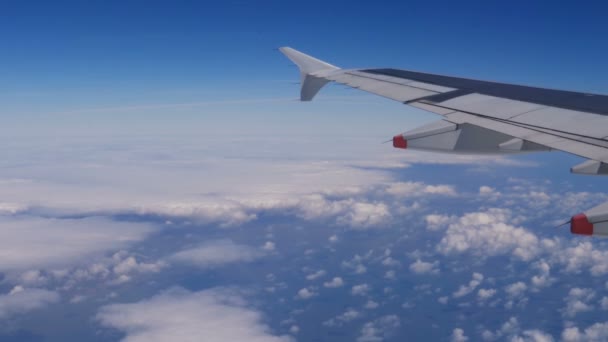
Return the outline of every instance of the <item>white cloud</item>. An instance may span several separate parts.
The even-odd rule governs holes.
[[[119,249],[144,238],[154,230],[150,225],[135,223],[118,222],[101,218],[66,219],[20,218],[0,217],[0,270],[5,271],[30,269],[48,267],[62,267],[80,264],[109,250]]]
[[[295,200],[281,201],[270,205],[272,206],[279,205],[287,208],[292,207],[295,211],[297,216],[306,220],[311,220],[335,218],[336,222],[341,225],[349,226],[355,229],[382,228],[382,224],[389,222],[392,216],[388,205],[381,202],[370,202],[364,199],[359,200],[354,198],[338,199],[328,199],[324,194],[318,193],[301,196]]]
[[[479,189],[479,194],[483,196],[489,196],[497,194],[496,190],[494,188],[487,186],[481,186]]]
[[[410,264],[409,269],[413,272],[417,274],[439,274],[439,270],[438,267],[439,263],[438,261],[430,262],[426,262],[422,261],[418,258],[414,263]]]
[[[593,305],[588,303],[595,297],[596,293],[592,289],[586,288],[572,288],[569,292],[568,296],[564,299],[566,302],[566,306],[564,309],[564,315],[568,317],[574,317],[579,313],[593,310]]]
[[[545,332],[538,330],[524,330],[521,336],[514,336],[510,341],[523,342],[553,342],[554,338],[549,334]]]
[[[438,251],[444,254],[449,254],[467,252],[483,256],[492,256],[504,254],[510,254],[525,261],[530,260],[540,252],[539,239],[532,233],[521,227],[515,227],[507,223],[511,217],[511,212],[506,209],[489,209],[489,211],[469,213],[459,218],[458,222],[450,224],[444,236],[437,247]]]
[[[469,340],[469,338],[464,334],[464,330],[460,328],[455,328],[452,333],[451,337],[451,341],[454,342],[465,342]]]
[[[526,284],[520,281],[509,285],[505,288],[505,290],[509,297],[518,297],[522,295],[526,290],[527,288]]]
[[[424,217],[427,225],[427,229],[433,231],[435,231],[446,226],[450,223],[456,219],[453,217],[443,215],[435,214],[431,214]]]
[[[477,295],[477,299],[480,301],[485,301],[491,298],[495,295],[497,291],[494,289],[479,289]]]
[[[358,284],[360,285],[356,285],[351,288],[351,294],[357,296],[363,296],[367,294],[371,289],[371,287],[367,284]]]
[[[553,342],[554,340],[550,334],[537,329],[526,330],[522,331],[518,319],[514,317],[512,317],[504,323],[499,329],[494,332],[488,330],[482,331],[482,338],[486,341],[500,341],[525,342]]]
[[[499,329],[494,332],[488,330],[482,331],[482,338],[487,341],[493,341],[502,339],[506,339],[505,337],[517,335],[520,331],[520,327],[519,322],[516,317],[510,317]]]
[[[472,278],[472,280],[466,285],[461,285],[458,290],[453,293],[453,297],[456,298],[462,297],[467,295],[474,291],[482,282],[484,278],[483,274],[477,273],[473,273]]]
[[[390,271],[386,271],[384,277],[386,279],[392,280],[396,278],[396,271],[394,270],[388,270]]]
[[[573,246],[565,248],[555,255],[559,262],[565,265],[565,271],[572,273],[579,273],[584,270],[589,270],[592,275],[597,276],[602,276],[608,274],[608,250],[598,249],[589,241],[583,241],[585,242],[580,242]]]
[[[596,323],[588,327],[582,331],[577,327],[569,327],[563,330],[561,338],[565,342],[583,342],[587,341],[592,342],[597,342],[604,341],[608,340],[608,322],[603,323]]]
[[[605,297],[602,297],[600,304],[602,309],[604,310],[608,310],[608,297],[604,296]]]
[[[387,222],[391,217],[389,207],[383,203],[353,203],[348,211],[337,218],[338,223],[344,224],[358,228],[362,228],[375,227]]]
[[[349,308],[343,313],[331,319],[324,322],[323,321],[323,325],[331,327],[337,327],[341,326],[345,323],[347,323],[356,319],[360,318],[362,315],[359,311]]]
[[[306,276],[306,279],[309,280],[314,280],[318,278],[322,277],[327,274],[325,270],[320,270],[318,271],[313,273]]]
[[[532,265],[534,268],[538,269],[539,273],[531,278],[531,282],[535,290],[545,287],[549,286],[553,280],[550,275],[551,267],[549,263],[544,260],[540,260]]]
[[[23,314],[49,305],[58,302],[60,298],[57,292],[33,288],[24,288],[21,286],[15,286],[8,294],[0,295],[0,319],[5,319],[8,317],[19,314]]]
[[[126,251],[122,251],[114,254],[111,258],[114,260],[115,264],[112,269],[113,273],[117,275],[129,274],[137,272],[140,273],[146,273],[151,272],[153,273],[158,272],[166,265],[162,262],[154,262],[148,263],[142,262],[137,260],[135,256],[129,255]]]
[[[317,294],[314,290],[307,288],[303,288],[298,291],[296,298],[304,300],[309,299],[315,296],[317,296]]]
[[[203,268],[217,267],[226,264],[240,262],[250,262],[264,255],[257,249],[244,245],[237,244],[229,240],[216,240],[206,242],[196,247],[180,251],[172,255],[168,260],[188,264]]]
[[[270,252],[275,250],[276,247],[274,242],[270,241],[266,241],[264,245],[262,247],[263,250],[268,251]]]
[[[353,270],[357,274],[361,274],[366,273],[367,269],[363,264],[363,262],[368,258],[359,255],[355,255],[351,260],[346,260],[341,263],[342,267]]]
[[[357,338],[357,342],[380,342],[386,339],[391,337],[394,333],[400,326],[400,320],[398,316],[394,315],[388,315],[379,318],[373,321],[366,323],[362,328],[359,337]]]
[[[235,293],[224,289],[214,289],[197,292],[191,292],[176,288],[139,302],[128,304],[113,304],[102,307],[97,315],[97,321],[104,326],[120,330],[126,334],[125,341],[134,342],[144,341],[148,342],[161,341],[199,341],[203,335],[206,341],[253,341],[260,342],[291,341],[290,337],[273,335],[267,326],[262,323],[262,315],[258,312],[247,308],[247,304],[242,297]]]
[[[28,270],[20,275],[19,278],[19,282],[28,286],[32,286],[32,285],[36,286],[45,284],[48,280],[48,277],[39,270]]]
[[[166,262],[161,260],[145,262],[138,259],[138,256],[132,254],[122,249],[108,257],[99,257],[87,264],[70,269],[53,270],[49,272],[45,272],[43,277],[47,277],[55,280],[59,280],[63,281],[63,289],[70,289],[76,287],[80,281],[88,281],[105,282],[110,285],[119,285],[129,282],[135,275],[157,273],[167,266]]]
[[[332,280],[324,283],[324,286],[328,288],[335,288],[342,287],[344,284],[344,282],[342,278],[340,277],[334,277]]]
[[[390,184],[386,191],[389,194],[398,197],[411,197],[428,195],[432,195],[453,196],[457,194],[453,186],[447,185],[428,185],[421,182],[401,182]]]
[[[371,300],[368,300],[364,306],[365,309],[375,309],[379,307],[379,304],[376,302],[370,299]]]

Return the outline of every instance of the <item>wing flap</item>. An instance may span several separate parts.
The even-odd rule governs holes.
[[[606,127],[608,127],[608,116],[594,114],[558,108],[547,107],[538,110],[520,115],[512,119],[512,121],[529,125],[539,126],[570,133],[584,132],[585,136],[596,138],[605,138],[608,134]]]
[[[600,161],[608,162],[608,148],[592,144],[588,142],[579,141],[576,136],[566,135],[560,136],[540,130],[537,130],[516,125],[508,122],[494,120],[489,118],[485,118],[461,112],[457,112],[446,116],[450,121],[461,124],[467,123],[503,133],[523,140],[530,141],[557,150],[563,151],[583,157]]]

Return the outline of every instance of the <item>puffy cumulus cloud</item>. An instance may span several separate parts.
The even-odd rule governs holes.
[[[141,240],[154,231],[153,227],[147,224],[124,222],[119,222],[102,218],[66,219],[25,218],[0,217],[0,271],[7,271],[35,269],[49,267],[64,267],[82,263],[91,258],[102,254],[107,251],[119,249]]]
[[[0,295],[0,319],[5,319],[11,316],[19,314],[23,314],[34,310],[39,309],[59,301],[61,296],[56,292],[42,289],[30,288],[25,288],[21,286],[15,286],[8,294]]]
[[[566,306],[563,310],[564,315],[567,317],[574,317],[579,313],[593,310],[593,305],[589,303],[595,296],[597,294],[592,289],[586,288],[574,288],[569,291],[568,296],[564,299],[566,303]]]
[[[213,241],[208,241],[198,246],[177,252],[168,258],[169,261],[187,264],[203,268],[211,268],[221,266],[227,264],[241,262],[250,262],[264,255],[259,249],[243,245],[237,244],[230,240],[215,240]]]
[[[216,223],[223,227],[228,227],[242,224],[256,219],[257,216],[252,209],[238,202],[221,199],[217,199],[214,201],[205,201],[197,200],[142,204],[133,208],[124,208],[123,211],[131,211],[136,214],[141,215],[152,215],[168,217],[172,219],[182,219],[191,220],[201,224],[210,223]]]
[[[463,329],[459,328],[455,328],[452,333],[450,340],[453,342],[465,342],[469,340],[469,339],[465,334]]]
[[[391,218],[391,214],[387,205],[383,203],[354,203],[350,208],[350,210],[344,214],[339,216],[337,221],[340,223],[355,227],[356,228],[361,228],[374,227],[386,222]]]
[[[591,241],[583,241],[585,242],[580,242],[573,246],[567,247],[554,255],[561,264],[565,265],[565,271],[573,273],[579,273],[584,270],[589,270],[590,273],[595,276],[600,276],[608,274],[608,250],[596,248]]]
[[[366,255],[362,256],[358,254],[356,254],[352,259],[343,261],[341,264],[342,267],[352,270],[357,274],[362,274],[367,272],[367,267],[362,263],[369,258],[369,255]]]
[[[327,272],[324,270],[319,270],[306,276],[306,279],[311,281],[324,276]]]
[[[456,195],[456,191],[454,187],[450,185],[428,185],[424,183],[420,182],[397,182],[389,185],[386,191],[389,194],[396,197],[412,197],[429,195],[433,195],[452,196]]]
[[[39,270],[29,270],[20,274],[18,278],[18,281],[22,284],[29,286],[43,285],[44,284],[48,281],[48,276],[41,271]]]
[[[608,200],[608,196],[604,193],[578,192],[570,192],[554,191],[555,187],[549,181],[533,183],[527,180],[513,180],[512,182],[517,185],[506,188],[502,192],[495,194],[488,192],[484,195],[480,189],[480,197],[485,201],[490,200],[495,201],[500,198],[509,206],[519,207],[520,210],[530,217],[546,220],[547,217],[560,217],[564,212],[569,213],[575,213],[592,207]],[[546,225],[550,226],[562,223],[560,222],[547,221]]]
[[[553,342],[555,338],[549,334],[540,330],[535,329],[533,330],[526,330],[521,333],[521,335],[515,336],[511,338],[511,341],[518,342]]]
[[[159,272],[164,265],[164,262],[153,262],[149,263],[138,261],[136,257],[132,255],[128,255],[128,252],[122,251],[114,254],[111,258],[115,261],[115,265],[111,268],[113,273],[119,275],[130,274],[136,272]]]
[[[409,268],[413,273],[420,274],[439,274],[439,263],[438,261],[430,262],[426,262],[422,261],[418,258],[416,261],[411,264],[410,264]]]
[[[540,252],[539,237],[523,228],[513,226],[507,223],[511,217],[511,211],[506,209],[490,209],[483,212],[468,213],[459,218],[457,222],[450,224],[444,236],[437,247],[438,251],[445,254],[468,252],[482,256],[492,256],[504,254],[510,254],[527,262]]]
[[[274,251],[276,248],[276,244],[274,242],[270,241],[266,241],[264,245],[262,247],[263,250],[270,252]]]
[[[344,282],[342,278],[340,277],[334,277],[331,281],[325,282],[323,283],[324,287],[331,288],[335,288],[342,287],[344,284]]]
[[[541,288],[549,286],[553,282],[553,278],[551,276],[551,267],[547,261],[541,259],[537,262],[533,264],[533,268],[537,269],[539,272],[539,274],[535,275],[531,278],[531,283],[535,291]]]
[[[482,339],[485,341],[501,341],[526,342],[553,342],[554,340],[551,335],[538,329],[524,330],[521,329],[518,319],[515,317],[511,317],[497,330],[493,332],[488,330],[484,330],[481,335]]]
[[[357,342],[380,342],[386,339],[391,337],[400,326],[401,324],[399,317],[395,315],[387,315],[370,322],[365,323],[361,329],[360,334],[357,339]]]
[[[456,218],[454,217],[443,215],[435,214],[425,215],[425,220],[427,229],[433,231],[439,230],[439,229],[444,227],[456,220]]]
[[[479,195],[484,196],[496,196],[500,195],[500,192],[497,192],[496,189],[488,186],[481,186],[479,189]]]
[[[371,287],[367,284],[358,284],[360,285],[356,285],[351,288],[351,294],[355,296],[363,296],[367,294],[371,289]]]
[[[600,302],[601,308],[604,310],[608,310],[608,297],[604,296],[604,298],[603,296]]]
[[[389,221],[392,216],[388,205],[381,202],[369,202],[365,200],[357,200],[352,198],[344,199],[335,199],[331,200],[320,194],[313,194],[304,196],[291,204],[295,209],[297,216],[307,220],[313,220],[323,218],[335,218],[337,223],[361,229],[364,228],[375,227]]]
[[[318,295],[318,293],[313,290],[315,289],[309,288],[303,288],[299,290],[296,296],[297,300],[298,299],[304,300],[309,299]]]
[[[507,321],[497,330],[493,332],[489,330],[484,330],[481,335],[483,340],[488,341],[493,341],[501,339],[505,336],[514,335],[518,333],[520,329],[519,323],[516,317],[512,317]]]
[[[345,323],[352,321],[361,317],[362,315],[359,311],[349,308],[343,313],[339,315],[324,322],[323,321],[323,325],[330,327],[337,327],[341,326]]]
[[[507,295],[507,298],[504,306],[507,309],[511,309],[515,306],[520,307],[524,307],[527,303],[529,298],[525,297],[525,293],[529,287],[523,282],[519,281],[508,285],[504,288]]]
[[[379,303],[376,302],[370,299],[371,300],[368,300],[364,306],[365,309],[369,309],[369,310],[378,308],[379,307]]]
[[[68,269],[40,272],[39,270],[39,277],[63,281],[62,289],[67,290],[76,288],[81,282],[94,281],[100,283],[104,282],[109,285],[117,285],[129,282],[134,276],[143,274],[158,273],[168,264],[162,260],[145,262],[140,259],[142,258],[123,250],[113,254],[108,257],[103,257],[97,258],[88,264]]]
[[[527,285],[520,281],[509,285],[505,287],[505,291],[508,295],[510,297],[518,297],[522,295],[526,290],[527,289]]]
[[[586,328],[582,331],[577,327],[569,327],[563,330],[561,337],[564,342],[597,342],[604,341],[608,340],[608,321],[603,323],[596,323]]]
[[[477,299],[480,301],[485,301],[491,298],[497,293],[496,289],[479,289],[477,293]]]
[[[290,337],[274,335],[262,321],[262,314],[247,307],[247,303],[238,293],[225,289],[214,289],[197,292],[191,292],[178,288],[174,288],[148,299],[129,304],[113,304],[102,307],[95,318],[103,326],[116,329],[126,334],[125,341],[133,342],[144,341],[148,342],[161,341],[199,341],[202,335],[206,341],[252,341],[261,342],[292,341]]]
[[[462,297],[467,295],[474,291],[482,282],[484,278],[483,274],[477,273],[473,273],[471,281],[466,285],[461,285],[458,290],[453,293],[453,297],[456,298]]]
[[[390,271],[386,271],[384,277],[385,279],[394,280],[396,277],[396,271],[392,270],[388,270]]]

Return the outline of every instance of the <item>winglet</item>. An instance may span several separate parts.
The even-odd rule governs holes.
[[[301,78],[301,86],[300,101],[311,101],[322,87],[330,81],[320,76],[324,72],[329,72],[339,70],[339,68],[298,51],[289,47],[283,47],[278,49],[295,64],[297,65],[300,70]]]

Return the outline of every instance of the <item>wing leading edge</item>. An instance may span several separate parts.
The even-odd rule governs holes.
[[[288,47],[284,47],[279,50],[299,67],[301,75],[301,101],[309,101],[329,82],[339,83],[416,107],[443,116],[440,121],[398,135],[393,138],[393,147],[407,148],[454,153],[494,153],[498,154],[558,150],[584,157],[589,160],[570,169],[574,173],[597,175],[608,175],[608,96],[509,84],[395,69],[342,69]],[[608,203],[571,218],[571,231],[578,234],[599,235],[608,235]]]

